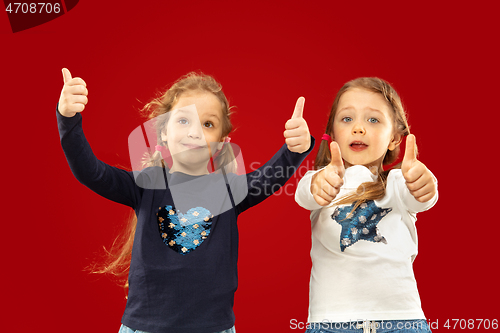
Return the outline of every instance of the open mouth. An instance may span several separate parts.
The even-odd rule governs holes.
[[[369,146],[368,145],[360,141],[355,141],[350,144],[350,148],[355,151],[360,151],[365,149]]]

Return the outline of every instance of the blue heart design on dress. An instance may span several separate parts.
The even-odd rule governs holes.
[[[193,251],[209,236],[211,228],[213,216],[209,210],[202,207],[191,208],[184,214],[178,211],[172,205],[168,205],[159,208],[157,215],[160,235],[164,243],[176,252],[184,255]]]

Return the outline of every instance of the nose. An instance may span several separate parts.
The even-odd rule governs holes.
[[[194,139],[202,139],[203,137],[203,133],[202,128],[200,124],[195,123],[189,127],[188,136],[189,138]]]
[[[360,122],[356,122],[355,124],[354,122],[352,129],[352,133],[353,135],[356,134],[364,135],[366,132],[364,128]]]

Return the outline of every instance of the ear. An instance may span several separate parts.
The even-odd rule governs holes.
[[[398,147],[401,143],[403,138],[404,137],[400,134],[397,133],[393,135],[393,139],[392,137],[390,144],[389,142],[388,150],[392,151]]]

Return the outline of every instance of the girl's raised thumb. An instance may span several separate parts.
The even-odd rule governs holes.
[[[72,79],[72,76],[70,72],[67,68],[63,68],[62,70],[63,78],[64,83],[68,83],[67,82]]]

